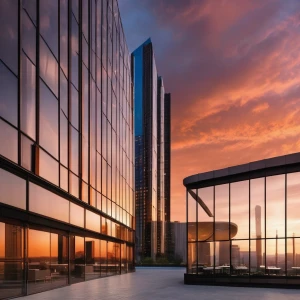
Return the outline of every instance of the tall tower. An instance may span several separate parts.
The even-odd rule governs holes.
[[[262,249],[261,230],[261,206],[257,205],[255,207],[255,214],[256,232],[256,239],[257,237],[256,244],[256,249],[257,265],[258,270],[259,268],[262,264]]]
[[[157,176],[158,172],[157,165],[157,158],[158,154],[157,143],[157,74],[156,67],[151,39],[148,39],[132,53],[132,59],[134,90],[135,155],[135,179],[136,201],[136,249],[137,261],[142,257],[150,257],[155,261],[157,250]]]

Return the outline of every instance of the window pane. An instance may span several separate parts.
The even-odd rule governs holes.
[[[26,168],[27,170],[31,171],[33,170],[32,165],[32,158],[33,148],[34,142],[26,137],[27,136],[22,135],[21,138],[21,163],[22,167]]]
[[[35,67],[26,56],[25,54],[22,54],[22,78],[21,80],[22,84],[21,113],[21,130],[35,140],[36,136],[36,99],[35,95],[36,91],[36,71]]]
[[[49,1],[47,0],[40,0],[40,32],[43,37],[56,57],[58,58],[58,1],[56,0]]]
[[[86,274],[85,279],[87,280],[94,279],[100,277],[100,240],[98,239],[89,238],[85,238],[86,259]]]
[[[77,129],[79,128],[79,119],[78,121],[79,116],[78,95],[78,91],[73,87],[75,86],[71,85],[71,122],[73,126]]]
[[[78,69],[79,61],[78,54],[79,56],[78,41],[78,24],[73,14],[72,13],[71,20],[71,31],[72,29],[71,36],[71,80],[75,87],[78,89]]]
[[[87,184],[84,182],[82,182],[82,201],[87,202],[85,203],[89,203],[88,200],[89,199],[88,192],[89,188]]]
[[[213,238],[213,214],[214,210],[213,205],[214,200],[213,197],[213,187],[206,187],[208,188],[204,188],[198,189],[197,207],[198,211],[198,241],[206,241],[210,236],[212,240]]]
[[[251,250],[250,254],[251,270],[251,275],[264,275],[265,273],[265,240],[263,239],[259,239],[255,240],[251,240],[250,243],[250,248]]]
[[[69,175],[70,185],[69,192],[74,196],[78,198],[79,196],[79,178],[77,176],[70,172]]]
[[[0,119],[0,139],[1,141],[5,141],[5,143],[0,143],[0,154],[9,159],[17,163],[18,159],[18,137],[17,130],[16,130],[12,127]]]
[[[6,68],[0,60],[0,91],[1,89],[0,98],[0,116],[2,117],[17,127],[18,109],[18,85],[16,76],[10,71]],[[6,47],[1,46],[1,49]]]
[[[101,240],[100,245],[100,252],[101,270],[101,276],[106,276],[107,272],[107,241],[103,240]]]
[[[66,166],[68,166],[68,122],[63,112],[61,110],[60,117],[60,162]]]
[[[68,171],[65,167],[61,166],[60,167],[60,187],[65,190],[68,191]]]
[[[59,165],[57,161],[55,160],[45,152],[42,150],[40,150],[39,157],[39,175],[49,181],[56,185],[59,185],[58,179],[59,179],[58,175],[59,169]]]
[[[45,43],[41,37],[40,39],[40,75],[56,96],[58,96],[58,65],[56,60]]]
[[[5,223],[0,223],[0,265],[1,283],[0,281],[1,298],[7,298],[20,296],[22,295],[23,275],[23,270],[22,263],[20,262],[23,257],[23,229],[22,227]],[[19,260],[19,261],[13,261],[14,260]]]
[[[68,0],[61,0],[59,1],[60,5],[60,61],[61,67],[63,70],[66,76],[68,76]]]
[[[95,231],[99,233],[100,231],[100,216],[90,211],[86,210],[86,227],[87,229]]]
[[[30,211],[46,216],[63,221],[69,223],[69,201],[33,183],[29,183],[29,207]]]
[[[249,273],[249,240],[242,240],[240,241],[233,241],[231,247],[231,261],[232,271],[231,269],[232,274],[237,275],[248,275]]]
[[[285,175],[279,175],[275,176],[271,176],[266,178],[266,237],[285,237]]]
[[[242,239],[249,238],[249,180],[245,181],[237,182],[231,184],[230,189],[230,211],[231,213],[230,220],[237,228],[237,234],[235,235],[231,234],[231,238]]]
[[[254,179],[250,180],[250,202],[251,230],[250,235],[251,233],[251,238],[264,238],[265,236],[265,182],[265,178],[257,178],[259,179]]]
[[[84,208],[75,204],[71,202],[70,203],[70,223],[72,224],[83,228],[84,226]]]
[[[78,174],[79,160],[79,135],[78,131],[71,126],[70,125],[71,131],[71,158],[70,167],[72,171],[76,174]]]
[[[300,237],[300,233],[299,214],[298,212],[300,203],[300,172],[295,172],[297,173],[293,173],[287,174],[287,236],[290,237],[297,236],[295,237]]]
[[[281,275],[281,276],[285,274],[285,239],[267,239],[266,242],[266,270],[265,268],[266,275]]]
[[[1,30],[0,35],[0,59],[4,61],[15,74],[18,74],[18,0],[0,0],[0,26]]]
[[[289,276],[294,275],[299,276],[300,274],[300,239],[298,238],[290,238],[292,239],[287,239],[287,275]]]
[[[36,23],[36,0],[23,0],[22,2],[22,6],[24,9],[28,14],[32,20],[35,25]]]
[[[32,22],[25,11],[24,9],[22,12],[22,48],[23,50],[35,65],[36,62],[36,29]]]
[[[228,183],[223,185],[219,185],[215,186],[215,223],[216,221],[215,228],[215,240],[228,240],[229,238],[229,187]],[[231,226],[232,232],[231,231],[231,236],[233,236],[234,231],[236,235],[236,231],[232,230],[237,227],[235,227],[235,226]],[[226,244],[222,244],[220,245],[224,245]],[[227,255],[226,258],[227,260]]]
[[[0,198],[0,202],[17,207],[22,209],[26,209],[26,184],[25,180],[10,173],[2,169],[0,169],[0,191],[1,189]]]
[[[58,158],[58,102],[57,100],[50,91],[41,80],[40,82],[40,145],[42,146],[55,157]]]
[[[34,230],[30,229],[28,233],[28,257],[29,261],[28,268],[28,293],[31,294],[41,291],[51,289],[51,285],[46,278],[49,278],[51,274],[50,267],[50,233],[48,232]],[[37,286],[37,281],[39,282],[38,287]]]
[[[71,283],[75,283],[79,282],[84,281],[85,277],[85,254],[84,239],[83,237],[75,236],[71,236],[70,239],[70,269],[71,277],[70,279]]]
[[[60,73],[60,102],[61,108],[66,116],[68,117],[68,84],[67,80],[62,71]]]
[[[59,235],[51,232],[51,253],[50,251],[51,259],[50,269],[51,271],[51,282],[52,288],[63,286],[68,284],[68,236]]]

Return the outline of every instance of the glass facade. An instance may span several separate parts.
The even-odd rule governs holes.
[[[299,193],[300,189],[300,166],[299,161],[297,164],[280,166],[270,171],[266,168],[259,170],[244,172],[240,174],[221,176],[219,178],[207,180],[203,179],[189,185],[185,183],[187,187],[187,272],[186,283],[191,282],[194,274],[197,283],[219,283],[228,284],[236,282],[247,284],[268,284],[277,282],[282,285],[299,285],[300,251],[298,240],[300,236],[299,218],[296,207],[300,205]]]
[[[0,208],[4,210],[0,217],[0,228],[12,227],[20,233],[16,240],[24,246],[17,250],[21,254],[13,261],[8,256],[5,246],[15,247],[0,233],[0,291],[0,299],[33,293],[84,280],[133,270],[135,225],[134,185],[133,100],[131,73],[131,62],[122,27],[117,0],[88,0],[84,1],[58,0],[51,1],[45,0],[2,0],[0,4],[0,23],[3,29],[0,35],[0,88],[3,92],[0,96],[0,137],[4,142],[0,147],[0,185],[2,192],[0,198]],[[34,242],[39,239],[43,240],[43,247]]]

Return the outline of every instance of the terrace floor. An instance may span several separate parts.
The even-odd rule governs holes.
[[[71,299],[75,300],[80,299],[90,300],[92,299],[111,300],[115,299],[146,300],[175,299],[192,300],[196,299],[215,300],[219,299],[226,300],[242,299],[245,300],[251,299],[286,300],[300,300],[300,290],[286,289],[255,288],[233,287],[183,285],[184,268],[137,268],[136,272],[117,276],[113,276],[84,282],[21,298],[25,300],[45,300],[62,299],[66,300]]]

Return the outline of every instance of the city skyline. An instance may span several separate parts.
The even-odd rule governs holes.
[[[223,1],[199,1],[121,0],[119,4],[128,46],[130,51],[150,36],[153,40],[159,73],[164,74],[164,81],[172,95],[172,145],[171,220],[185,221],[183,212],[185,208],[185,191],[182,184],[182,178],[191,174],[235,165],[299,151],[300,147],[297,137],[300,131],[298,88],[299,67],[298,55],[300,48],[299,25],[300,1],[294,1]]]

